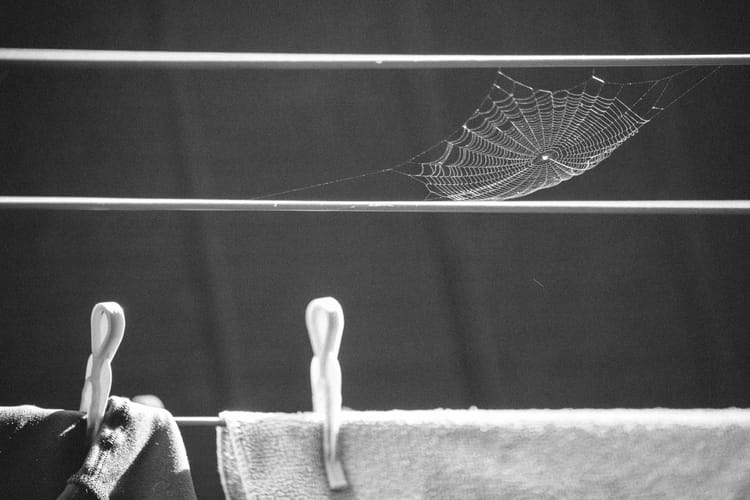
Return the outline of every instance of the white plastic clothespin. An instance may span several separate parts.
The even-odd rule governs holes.
[[[338,439],[342,405],[341,378],[341,368],[337,358],[342,338],[344,323],[343,311],[338,301],[331,297],[317,298],[309,303],[306,310],[306,323],[314,355],[311,362],[310,371],[313,406],[313,412],[324,414],[323,445],[324,462],[330,490],[339,490],[348,487],[342,463],[339,457]]]
[[[91,353],[88,359],[85,380],[82,392],[80,410],[87,414],[87,442],[91,443],[98,431],[104,415],[111,388],[112,377],[111,362],[122,340],[125,328],[125,319],[123,310],[120,305],[115,302],[104,302],[95,304],[91,316]]]

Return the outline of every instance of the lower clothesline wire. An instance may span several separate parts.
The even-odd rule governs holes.
[[[226,427],[226,421],[220,417],[198,416],[186,416],[184,417],[174,417],[174,419],[179,426],[186,427]]]
[[[0,196],[0,209],[24,209],[103,211],[218,211],[244,212],[248,211],[347,212],[462,213],[508,213],[651,214],[750,214],[750,200],[599,200],[577,201],[433,201],[323,201],[301,200],[265,200],[122,198],[39,196]]]

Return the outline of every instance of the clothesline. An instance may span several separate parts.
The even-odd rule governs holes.
[[[365,201],[265,200],[209,199],[135,198],[43,196],[0,196],[0,209],[29,209],[103,211],[214,211],[247,212],[390,212],[413,213],[487,213],[510,214],[656,214],[690,215],[697,214],[750,214],[750,200],[631,200],[587,201]]]
[[[196,69],[422,69],[528,67],[598,67],[733,65],[750,65],[750,54],[628,54],[606,55],[457,55],[288,53],[197,52],[179,51],[93,50],[15,48],[0,48],[0,64],[25,65],[103,66],[118,67],[171,68]]]
[[[183,427],[223,427],[227,425],[224,419],[220,417],[196,416],[185,416],[181,417],[173,417],[177,424]]]

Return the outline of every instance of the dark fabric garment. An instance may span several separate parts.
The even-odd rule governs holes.
[[[33,406],[0,407],[0,499],[54,499],[59,495],[65,486],[67,478],[76,472],[86,456],[85,439],[86,422],[80,412],[43,409]]]
[[[0,498],[7,500],[58,498],[63,500],[190,499],[196,498],[183,441],[172,416],[167,411],[137,404],[123,398],[112,397],[96,440],[88,450],[85,444],[85,418],[81,412],[43,409],[34,406],[0,407]]]

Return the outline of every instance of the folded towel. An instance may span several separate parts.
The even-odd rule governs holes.
[[[35,406],[0,407],[0,498],[7,500],[15,499],[116,500],[136,499],[143,500],[171,499],[176,500],[196,499],[183,442],[173,418],[167,411],[137,404],[123,398],[111,397],[102,425],[93,445],[88,449],[85,444],[86,423],[81,412],[43,409]]]
[[[322,418],[313,414],[270,414],[243,412],[222,412],[227,427],[217,429],[217,449],[221,479],[227,499],[236,500],[255,498],[368,498],[379,499],[430,498],[453,499],[499,498],[522,499],[557,498],[567,499],[674,498],[707,499],[750,498],[750,410],[652,410],[456,410],[361,412],[343,411],[340,435],[341,458],[351,487],[343,492],[329,492],[321,454]]]

